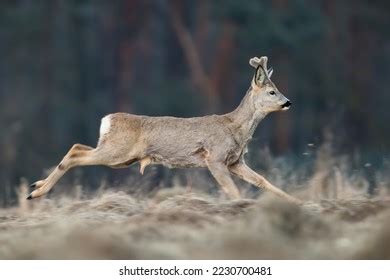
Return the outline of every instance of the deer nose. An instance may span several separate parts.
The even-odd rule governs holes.
[[[282,108],[289,108],[292,104],[289,100],[285,102],[282,106]]]

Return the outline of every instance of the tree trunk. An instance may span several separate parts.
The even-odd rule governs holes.
[[[191,34],[184,24],[181,16],[180,9],[181,1],[170,1],[170,15],[172,26],[175,32],[179,42],[182,48],[190,70],[191,75],[191,79],[195,87],[199,89],[207,98],[208,102],[207,107],[208,111],[212,111],[218,108],[219,103],[218,94],[213,84],[208,77],[203,66],[197,49]]]

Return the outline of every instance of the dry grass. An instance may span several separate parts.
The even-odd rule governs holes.
[[[353,259],[369,258],[379,259],[390,258],[390,200],[329,200],[316,203],[308,203],[301,207],[287,204],[270,196],[264,196],[255,200],[244,199],[235,201],[227,201],[206,195],[183,193],[183,189],[171,189],[158,192],[153,198],[137,199],[123,192],[105,192],[91,199],[72,199],[68,198],[34,201],[33,205],[27,205],[0,211],[0,258],[5,259],[195,259]]]

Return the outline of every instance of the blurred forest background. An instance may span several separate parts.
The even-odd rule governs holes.
[[[106,114],[119,111],[148,115],[169,115],[187,117],[231,111],[237,106],[249,86],[253,71],[248,64],[249,57],[265,55],[269,56],[269,65],[274,68],[273,81],[294,104],[289,111],[270,115],[260,125],[250,146],[251,150],[269,148],[271,155],[289,158],[298,163],[311,161],[307,147],[318,147],[328,138],[337,153],[350,155],[357,169],[372,166],[379,169],[388,168],[390,157],[389,105],[390,101],[390,2],[383,0],[320,0],[316,1],[292,0],[244,1],[230,0],[200,1],[178,0],[0,0],[0,197],[11,197],[22,176],[31,181],[39,179],[45,169],[57,164],[73,143],[80,143],[95,146],[101,118]],[[104,175],[111,179],[128,173],[132,170],[114,171],[91,166],[87,171],[97,183]]]

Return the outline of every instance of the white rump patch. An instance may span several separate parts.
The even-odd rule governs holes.
[[[110,131],[111,123],[111,118],[109,115],[102,118],[100,129],[100,135],[103,135],[109,132]]]

